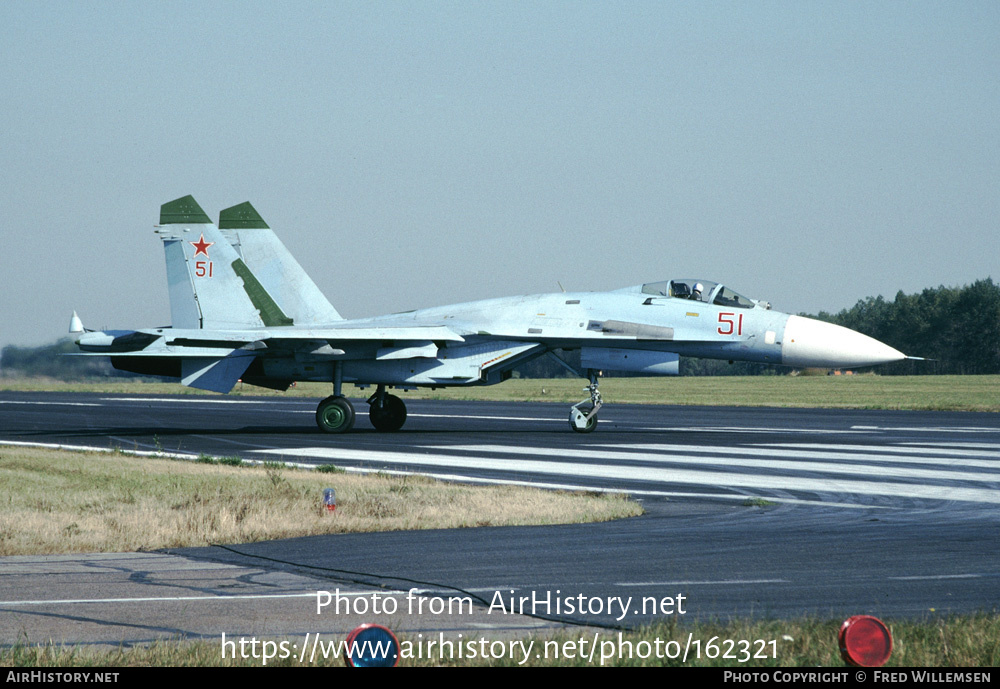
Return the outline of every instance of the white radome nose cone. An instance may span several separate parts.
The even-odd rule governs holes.
[[[870,366],[902,360],[906,358],[903,353],[875,339],[844,327],[808,318],[792,315],[786,323],[782,344],[782,363],[791,366],[835,368],[849,368]]]

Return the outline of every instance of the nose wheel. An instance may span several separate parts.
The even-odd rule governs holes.
[[[597,424],[597,414],[603,404],[602,397],[598,387],[598,381],[596,375],[593,371],[588,371],[590,383],[585,390],[590,392],[590,399],[582,401],[571,408],[569,419],[570,426],[576,433],[589,433],[595,431]]]

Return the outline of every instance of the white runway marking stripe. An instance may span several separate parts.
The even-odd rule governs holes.
[[[398,476],[423,476],[442,481],[489,485],[507,485],[539,488],[547,490],[617,493],[624,492],[619,488],[605,488],[569,483],[546,483],[535,481],[510,480],[464,476],[460,474],[449,474],[420,471],[422,472],[352,467],[344,467],[345,472],[364,474],[378,474]],[[690,492],[666,491],[630,490],[628,494],[655,497],[692,497],[745,500],[747,496],[730,494],[710,494]],[[787,499],[774,498],[774,500],[787,503],[808,502],[812,505],[812,501],[799,501]]]
[[[696,426],[692,427],[674,426],[667,427],[643,427],[642,430],[653,431],[730,433],[758,434],[779,433],[790,433],[811,435],[864,434],[871,433],[874,431],[861,429],[857,430],[838,430],[821,428],[817,429],[789,428],[747,427],[715,426]]]
[[[887,577],[891,580],[912,581],[936,580],[957,579],[974,579],[983,578],[989,576],[997,576],[995,575],[971,574],[955,574],[953,575],[936,575],[914,576],[905,576]]]
[[[4,400],[0,400],[0,404],[21,405],[57,406],[69,406],[92,407],[98,407],[103,405],[95,403],[67,402],[54,402],[32,401]]]
[[[707,457],[676,454],[651,454],[640,452],[615,452],[599,450],[567,450],[559,448],[547,448],[542,452],[535,448],[500,445],[436,445],[431,447],[436,450],[452,450],[464,452],[474,452],[541,455],[556,457],[574,457],[580,459],[611,459],[638,462],[650,462],[696,464],[703,466],[741,466],[765,469],[784,469],[794,471],[818,471],[833,474],[852,474],[888,476],[899,478],[911,477],[932,480],[938,479],[950,481],[983,481],[1000,484],[1000,474],[993,474],[906,468],[884,467],[875,468],[867,464],[835,464],[811,461],[815,459],[829,459],[824,454],[816,457],[793,453],[784,455],[807,461],[793,461],[770,459],[772,451],[761,451],[755,452],[763,459],[744,459],[740,455],[751,448],[714,448],[715,452],[734,453],[736,457]],[[675,451],[695,449],[686,446],[668,445],[616,445],[613,447],[634,447],[638,449],[661,450],[668,447]],[[888,461],[904,461],[891,456]],[[708,452],[711,448],[696,448]],[[993,464],[989,468],[1000,468]]]
[[[99,398],[105,402],[135,402],[158,403],[183,403],[188,404],[195,403],[241,405],[287,404],[287,401],[276,402],[273,400],[246,400],[226,398],[218,398],[196,395],[180,398],[127,398],[123,397],[105,398]]]
[[[195,404],[200,403],[230,405],[282,405],[289,406],[293,404],[308,403],[308,399],[297,402],[290,401],[258,400],[222,399],[196,396],[183,398],[100,398],[105,402],[130,402]],[[443,414],[409,413],[407,418],[428,418],[481,420],[542,422],[551,423],[567,423],[566,418],[521,417],[496,415]],[[266,410],[286,413],[315,414],[315,409],[278,409]],[[72,404],[68,403],[19,402],[6,402],[10,403],[33,404]],[[95,403],[87,404],[77,403],[78,406],[103,406]]]
[[[408,413],[406,418],[438,418],[461,419],[486,420],[511,421],[528,421],[551,422],[568,423],[565,418],[519,417],[488,415],[470,415],[448,414],[430,414]]]
[[[551,475],[566,475],[612,482],[610,486],[621,485],[620,481],[637,481],[673,484],[679,483],[709,486],[713,488],[725,487],[764,490],[793,490],[826,493],[848,493],[936,500],[950,500],[1000,504],[1000,491],[958,486],[933,486],[914,484],[826,478],[766,475],[690,470],[673,467],[666,468],[592,464],[522,459],[475,458],[441,454],[425,454],[316,447],[289,449],[259,450],[254,452],[270,455],[296,457],[313,457],[333,461],[359,461],[377,464],[397,464]],[[537,447],[536,452],[543,455],[550,450]]]
[[[804,449],[820,451],[833,451],[839,454],[848,454],[843,451],[858,453],[877,453],[919,455],[933,455],[941,457],[978,457],[1000,459],[1000,451],[994,451],[978,449],[956,449],[945,447],[920,447],[908,445],[900,446],[835,445],[807,443],[778,443],[776,444],[758,444],[757,447],[789,448]],[[993,467],[1000,466],[997,462],[985,462],[978,465]],[[876,457],[876,454],[865,454],[866,457]]]
[[[952,448],[985,449],[994,450],[1000,453],[1000,444],[994,443],[970,442],[904,442],[900,446],[912,446],[937,448],[935,447]]]
[[[21,441],[0,440],[0,446],[31,447],[79,452],[110,453],[120,453],[129,455],[192,460],[199,456],[193,454],[156,451],[124,450],[126,449],[91,446],[82,446]]]
[[[180,596],[93,599],[75,599],[0,601],[0,607],[38,606],[51,605],[108,604],[158,602],[189,602],[196,601],[219,602],[253,600],[282,599],[317,598],[317,591],[301,593],[279,594],[247,594],[225,595]],[[346,592],[341,590],[339,594],[346,597],[371,595],[371,591]],[[406,593],[401,591],[382,591],[378,593],[397,594]]]
[[[704,447],[700,448],[671,445],[616,445],[611,447],[624,448],[636,448],[636,452],[550,448],[544,449],[497,445],[468,445],[464,446],[428,446],[432,449],[493,454],[544,455],[584,459],[671,463],[690,463],[706,466],[739,466],[807,472],[872,475],[931,479],[1000,482],[1000,474],[876,466],[868,464],[842,464],[813,461],[817,459],[844,459],[856,462],[870,461],[908,463],[932,463],[939,466],[944,464],[921,458],[912,461],[895,457],[838,455],[832,458],[828,453],[809,453],[774,450],[755,450],[751,448]],[[711,457],[669,453],[691,451],[715,454],[733,454],[733,457]],[[790,457],[800,461],[769,459],[775,456]],[[1000,469],[997,463],[985,463],[985,468]],[[762,459],[746,459],[744,455],[758,456]],[[650,454],[639,450],[657,451],[662,454]]]
[[[757,579],[741,580],[738,579],[734,580],[703,581],[691,580],[667,581],[631,582],[616,582],[614,586],[629,587],[675,586],[719,586],[773,584],[790,583],[790,580],[784,579]]]
[[[852,426],[852,429],[880,431],[909,432],[916,432],[925,433],[929,432],[938,433],[1000,433],[1000,428],[982,427],[893,427],[868,426]]]
[[[369,469],[357,467],[345,467],[345,471],[363,474],[374,474],[381,473],[404,476],[422,475],[444,481],[475,483],[489,485],[514,485],[554,490],[577,491],[622,492],[622,488],[606,488],[570,483],[547,483],[507,479],[485,478],[454,474],[377,469]],[[105,448],[11,441],[0,441],[0,446],[6,445],[38,447],[78,452],[99,452],[103,453],[122,452],[128,455],[164,457],[191,461],[197,459],[197,455],[148,451],[127,451]],[[635,496],[681,498],[693,497],[744,501],[748,496],[737,494],[652,490],[628,490],[629,494]],[[818,501],[770,496],[769,500],[786,504],[813,504]],[[879,506],[823,502],[827,505],[849,508],[883,509]],[[315,464],[289,463],[289,465],[305,469],[315,469]],[[247,464],[262,464],[265,460],[256,460],[244,459]]]

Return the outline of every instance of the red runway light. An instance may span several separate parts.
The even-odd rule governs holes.
[[[888,660],[892,651],[892,639],[891,634],[885,624],[875,617],[864,615],[849,617],[840,628],[839,637],[839,642],[842,658],[849,664],[860,667],[878,667],[884,665]]]

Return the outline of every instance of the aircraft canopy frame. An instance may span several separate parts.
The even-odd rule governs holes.
[[[709,280],[691,279],[679,279],[652,283],[647,283],[642,286],[642,293],[658,297],[669,297],[701,302],[731,308],[740,308],[751,309],[758,305],[755,301],[746,297],[723,285]]]

